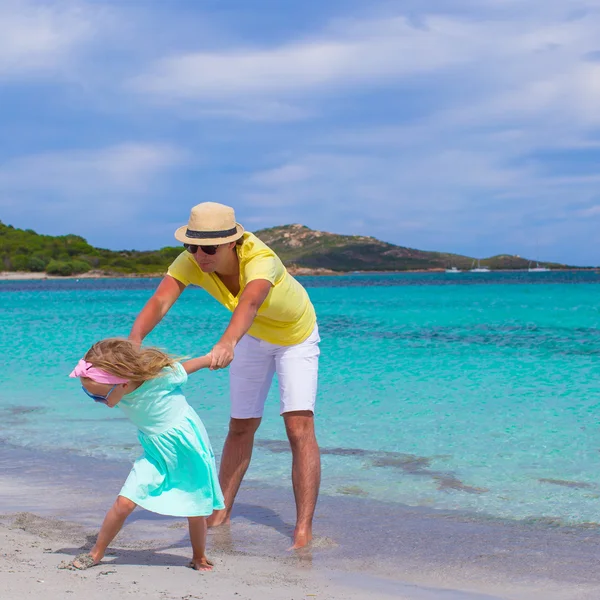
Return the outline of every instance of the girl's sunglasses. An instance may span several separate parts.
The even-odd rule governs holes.
[[[201,245],[183,244],[184,248],[190,253],[195,255],[199,247],[205,255],[215,255],[219,246],[217,245]]]
[[[90,393],[83,385],[82,387],[83,391],[91,398],[96,402],[100,402],[106,404],[109,396],[117,386],[119,384],[114,384],[105,396]]]

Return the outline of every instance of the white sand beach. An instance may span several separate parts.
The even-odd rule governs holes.
[[[44,272],[0,271],[0,281],[30,281],[56,279],[62,280],[69,279],[90,279],[137,278],[157,278],[162,277],[165,273],[131,274],[105,274],[100,271],[91,271],[76,275],[66,276],[50,275]],[[295,276],[343,275],[344,273],[321,268],[289,267],[289,272]]]
[[[21,281],[34,280],[47,279],[51,277],[44,272],[28,272],[6,271],[0,271],[0,280],[13,281]]]
[[[75,275],[64,276],[60,275],[50,275],[44,272],[0,271],[0,281],[28,281],[51,280],[86,279],[101,279],[124,278],[149,278],[162,276],[162,274],[133,274],[127,275],[123,274],[113,275],[107,275],[100,271],[92,271]]]
[[[102,564],[86,571],[62,570],[58,566],[91,546],[103,516],[128,465],[97,460],[4,447],[0,449],[0,555],[0,597],[4,600],[19,600],[23,598],[107,600],[130,598],[165,600],[211,599],[280,600],[318,599],[323,600],[395,599],[404,600],[597,600],[600,596],[600,576],[595,568],[600,556],[600,535],[597,527],[562,529],[547,523],[524,524],[482,519],[452,513],[381,504],[361,498],[321,497],[316,517],[316,538],[312,549],[297,553],[288,552],[294,510],[288,493],[250,480],[243,487],[231,526],[209,531],[208,554],[216,563],[212,573],[198,573],[186,567],[190,551],[185,521],[158,516],[141,510],[135,511]]]
[[[86,543],[86,534],[81,528],[61,521],[36,517],[30,513],[22,513],[5,519],[0,528],[0,552],[3,558],[0,574],[1,597],[5,600],[18,600],[22,598],[43,598],[47,600],[63,600],[67,598],[84,598],[88,600],[120,600],[124,598],[165,599],[186,599],[209,598],[213,600],[250,599],[272,600],[309,598],[357,600],[366,596],[364,590],[357,590],[312,572],[309,565],[306,569],[301,563],[286,565],[273,559],[217,553],[215,570],[210,573],[200,573],[185,567],[189,559],[187,547],[155,552],[142,543],[137,547],[118,548],[101,565],[83,572],[58,569],[58,565]],[[390,594],[369,595],[373,598],[393,598]]]
[[[187,568],[189,550],[186,546],[158,549],[152,542],[116,543],[102,564],[86,571],[72,571],[57,567],[90,544],[92,535],[79,525],[28,513],[17,513],[0,518],[0,554],[3,559],[0,569],[0,587],[2,600],[19,600],[25,598],[43,598],[47,600],[63,600],[67,598],[84,598],[88,600],[120,600],[124,598],[167,600],[209,599],[214,600],[299,600],[304,599],[331,600],[388,600],[392,598],[400,600],[590,600],[599,598],[600,587],[565,582],[550,585],[542,580],[527,585],[491,574],[488,581],[473,581],[461,589],[450,587],[453,578],[450,572],[432,573],[434,581],[425,584],[428,575],[422,572],[419,583],[405,583],[361,573],[359,567],[354,573],[330,572],[312,567],[309,553],[278,558],[252,556],[213,549],[211,553],[216,569],[210,573],[200,573]]]

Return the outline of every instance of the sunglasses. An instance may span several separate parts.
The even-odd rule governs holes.
[[[96,402],[100,402],[106,404],[107,404],[108,398],[113,391],[117,386],[119,384],[114,384],[105,396],[90,393],[83,385],[82,387],[83,391],[91,398]]]
[[[199,247],[205,255],[215,255],[219,246],[217,245],[199,245],[183,244],[184,248],[190,253],[195,255]]]

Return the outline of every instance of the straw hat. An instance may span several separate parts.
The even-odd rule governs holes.
[[[192,207],[188,224],[178,228],[174,234],[176,239],[183,243],[198,245],[217,245],[224,244],[238,240],[244,234],[244,229],[240,224],[236,223],[234,209],[219,203],[205,202]]]

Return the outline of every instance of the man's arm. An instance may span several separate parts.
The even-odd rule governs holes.
[[[129,335],[129,339],[136,343],[141,344],[142,340],[147,336],[162,319],[178,298],[185,288],[185,285],[169,275],[166,275],[151,298],[148,301],[136,319]]]
[[[252,324],[260,308],[270,292],[272,285],[270,281],[262,279],[257,279],[248,283],[241,295],[239,301],[228,326],[223,335],[212,351],[211,370],[225,368],[232,362],[234,355],[234,348],[241,338],[248,330]]]

